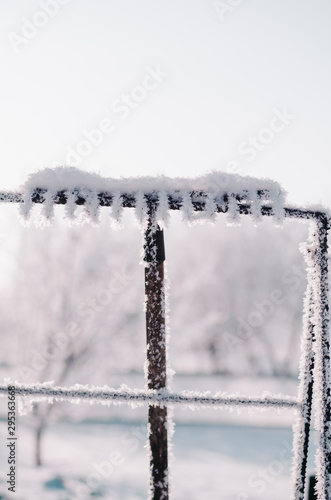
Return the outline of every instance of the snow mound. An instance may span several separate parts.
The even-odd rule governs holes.
[[[237,223],[240,204],[249,207],[255,220],[259,221],[261,214],[261,204],[272,206],[274,215],[278,221],[282,220],[285,194],[279,184],[267,179],[258,179],[219,172],[214,172],[195,178],[171,178],[161,175],[155,177],[113,178],[104,177],[96,173],[83,171],[73,167],[57,167],[53,169],[47,168],[31,174],[22,188],[21,212],[25,220],[29,218],[34,202],[42,203],[44,220],[51,221],[54,213],[54,204],[59,203],[66,204],[66,214],[69,219],[75,220],[77,206],[82,205],[86,218],[93,222],[98,222],[100,205],[112,206],[111,214],[114,221],[120,222],[123,206],[135,207],[137,219],[143,226],[147,221],[148,201],[153,201],[157,204],[156,219],[161,226],[167,222],[170,209],[182,209],[184,221],[193,222],[204,220],[213,221],[216,211],[227,211],[229,223]]]

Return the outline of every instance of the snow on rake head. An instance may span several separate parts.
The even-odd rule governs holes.
[[[73,167],[57,167],[53,169],[47,168],[30,175],[23,187],[21,193],[2,193],[1,197],[2,201],[20,202],[20,208],[24,221],[28,220],[34,204],[42,204],[44,221],[49,222],[53,217],[55,204],[65,204],[67,219],[77,220],[77,207],[82,206],[85,220],[98,223],[100,206],[112,207],[111,216],[114,222],[120,222],[123,208],[134,208],[138,222],[144,227],[152,210],[156,221],[162,226],[168,222],[169,210],[182,210],[183,219],[190,223],[214,220],[217,212],[227,212],[229,224],[237,223],[239,213],[250,213],[257,222],[263,214],[274,215],[278,223],[282,219],[285,195],[279,184],[273,181],[217,172],[194,178],[170,178],[165,176],[112,179],[103,177],[99,174],[86,172]]]

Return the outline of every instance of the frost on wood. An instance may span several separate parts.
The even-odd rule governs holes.
[[[110,215],[115,224],[120,224],[123,207],[134,207],[138,223],[145,227],[147,219],[147,201],[151,201],[157,205],[157,222],[161,227],[166,224],[169,216],[169,209],[181,210],[185,221],[192,223],[214,220],[216,212],[228,212],[228,220],[230,224],[237,224],[240,210],[249,209],[256,222],[260,219],[262,207],[271,208],[277,222],[283,218],[284,194],[279,184],[270,180],[239,176],[235,174],[216,172],[194,178],[171,178],[163,176],[113,179],[104,177],[98,174],[82,171],[74,167],[57,167],[53,169],[47,168],[31,175],[23,187],[22,193],[12,193],[13,197],[19,198],[23,219],[28,220],[34,203],[41,203],[44,221],[48,222],[53,218],[53,204],[67,204],[66,213],[69,220],[76,220],[77,207],[81,205],[83,210],[78,210],[80,216],[78,222],[84,218],[94,223],[98,222],[100,205],[112,207]],[[12,201],[9,195],[1,201]]]

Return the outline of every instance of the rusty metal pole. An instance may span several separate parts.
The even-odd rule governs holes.
[[[317,315],[318,331],[318,335],[316,335],[315,346],[316,367],[314,376],[317,387],[318,413],[318,425],[320,434],[319,461],[320,466],[317,472],[317,487],[319,500],[331,500],[331,430],[330,425],[331,415],[330,350],[329,327],[329,315],[328,250],[328,232],[330,228],[330,224],[329,219],[326,214],[320,213],[316,218],[316,226],[314,234],[314,242],[316,246],[314,250],[315,256],[315,283],[316,289],[315,306]]]
[[[165,314],[164,271],[164,262],[165,258],[163,232],[156,223],[155,216],[155,206],[150,203],[148,212],[149,218],[144,240],[145,280],[146,320],[147,346],[147,374],[148,388],[159,391],[166,388],[166,347]],[[167,408],[156,405],[149,405],[148,413],[149,425],[150,460],[151,473],[150,480],[150,500],[168,500],[168,449],[167,426]]]

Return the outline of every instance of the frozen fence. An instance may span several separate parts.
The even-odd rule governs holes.
[[[319,448],[316,459],[318,500],[331,500],[330,368],[327,240],[330,218],[323,208],[304,209],[285,206],[283,192],[278,184],[270,181],[225,174],[213,174],[195,179],[144,178],[123,180],[104,179],[95,174],[88,174],[72,168],[47,169],[31,176],[20,193],[0,192],[0,201],[19,204],[23,215],[27,220],[34,204],[42,204],[45,221],[51,221],[55,204],[66,205],[67,218],[75,220],[77,207],[82,207],[85,216],[93,222],[97,221],[100,207],[112,207],[112,219],[119,221],[123,208],[134,208],[144,233],[147,358],[147,391],[123,387],[118,390],[108,387],[75,386],[71,387],[52,387],[48,382],[31,385],[15,383],[16,392],[30,403],[37,401],[86,401],[104,404],[148,404],[151,481],[150,497],[154,500],[168,499],[168,405],[183,404],[189,407],[220,407],[235,406],[296,408],[298,414],[294,428],[294,454],[292,500],[303,500],[304,494],[313,393],[316,400],[317,415],[316,424],[319,435]],[[163,226],[167,221],[169,210],[182,210],[184,219],[190,222],[214,219],[217,213],[226,213],[230,223],[237,223],[240,214],[252,216],[257,222],[264,216],[273,216],[278,226],[284,218],[304,219],[310,221],[310,234],[305,250],[308,282],[305,300],[298,396],[294,398],[284,395],[268,395],[254,398],[234,395],[187,392],[175,394],[167,390],[166,332],[165,326],[164,253]],[[8,384],[0,385],[0,394],[6,394]]]

